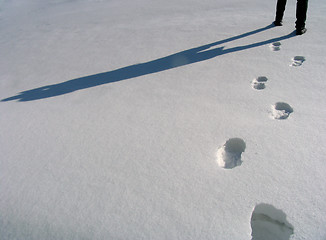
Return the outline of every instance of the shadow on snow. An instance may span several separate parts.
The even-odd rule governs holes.
[[[88,88],[141,76],[159,72],[186,65],[210,59],[222,55],[245,50],[279,41],[287,39],[295,36],[294,32],[283,36],[259,42],[227,49],[221,47],[210,49],[211,48],[221,44],[242,38],[267,30],[273,27],[272,24],[265,27],[236,36],[212,43],[187,50],[148,62],[129,66],[107,72],[97,74],[83,77],[56,84],[45,86],[22,92],[14,96],[0,100],[3,102],[15,100],[23,102],[26,101],[31,101],[53,97]]]

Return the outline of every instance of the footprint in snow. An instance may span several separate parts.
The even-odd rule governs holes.
[[[251,217],[252,240],[276,240],[274,239],[283,240],[289,240],[291,236],[294,232],[294,227],[286,220],[286,214],[282,210],[278,209],[271,205],[263,203],[256,205]]]
[[[266,81],[267,83],[268,78],[264,76],[260,76],[256,78],[252,81],[252,87],[257,90],[260,90],[265,89],[266,86],[265,85]]]
[[[279,42],[275,42],[271,44],[270,45],[270,49],[273,51],[279,51],[280,49],[281,43]]]
[[[283,119],[287,119],[292,112],[293,112],[293,108],[288,104],[284,102],[277,102],[276,104],[272,106],[272,115],[274,119],[279,119],[279,120]]]
[[[217,154],[217,162],[220,167],[224,168],[231,169],[242,164],[241,155],[243,151],[244,153],[246,146],[246,144],[242,139],[238,138],[231,138],[221,147],[218,149]]]
[[[292,62],[290,66],[292,66],[297,67],[302,65],[305,60],[305,57],[303,56],[295,56],[292,60]]]

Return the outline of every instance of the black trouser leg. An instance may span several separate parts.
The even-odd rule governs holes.
[[[278,0],[277,3],[276,10],[276,14],[275,21],[280,22],[282,21],[284,13],[287,0]]]
[[[296,28],[299,29],[303,29],[305,26],[306,17],[307,13],[308,4],[308,0],[297,0],[296,17],[297,18],[296,23]]]

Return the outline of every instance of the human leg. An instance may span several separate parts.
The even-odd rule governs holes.
[[[305,28],[306,16],[307,16],[308,0],[297,0],[296,17],[296,29],[303,29]]]
[[[276,11],[276,15],[274,24],[277,25],[282,25],[282,21],[284,13],[287,0],[278,0],[277,2]]]

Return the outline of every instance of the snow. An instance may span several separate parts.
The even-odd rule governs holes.
[[[2,0],[0,4],[0,170],[0,238],[5,239],[262,239],[262,235],[269,239],[325,239],[326,235],[326,146],[325,54],[326,50],[325,1],[318,0],[309,2],[307,25],[308,32],[301,36],[293,35],[295,16],[295,1],[288,1],[283,27],[272,27],[276,1],[212,0],[197,1],[193,0],[51,0]]]

